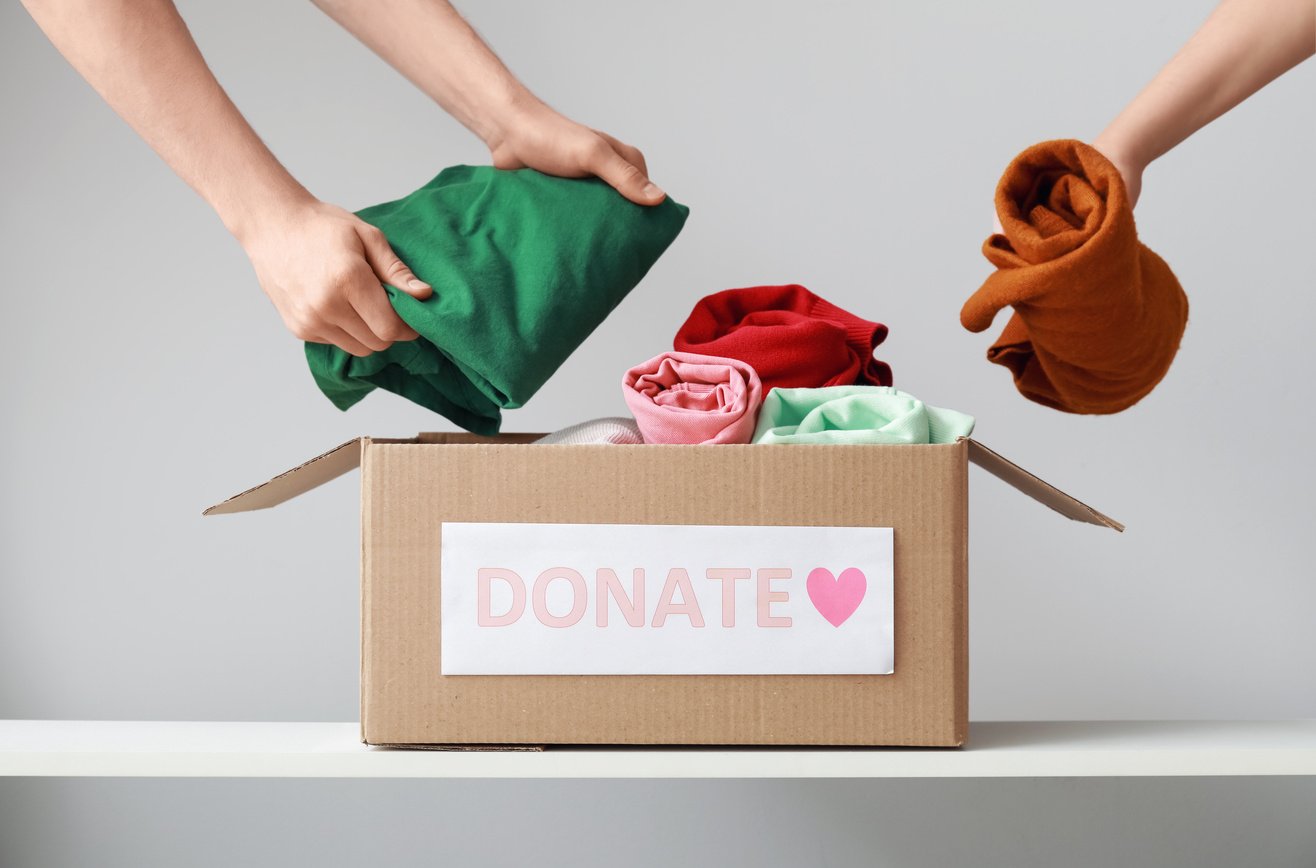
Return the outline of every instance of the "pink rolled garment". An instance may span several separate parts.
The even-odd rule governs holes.
[[[738,360],[683,352],[665,352],[627,371],[623,381],[624,398],[647,444],[749,444],[753,434],[762,397],[762,387],[759,377],[752,367]]]

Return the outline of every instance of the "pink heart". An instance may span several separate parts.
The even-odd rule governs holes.
[[[837,578],[826,568],[818,567],[810,572],[806,585],[809,597],[817,610],[826,620],[838,627],[854,613],[866,595],[867,583],[865,574],[857,568],[845,568]]]

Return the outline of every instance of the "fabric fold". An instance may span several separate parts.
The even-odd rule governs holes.
[[[551,433],[535,441],[535,445],[579,445],[596,444],[635,445],[642,444],[644,440],[634,419],[623,417],[604,417],[575,424]]]
[[[913,396],[890,387],[854,386],[837,386],[817,389],[772,389],[764,400],[753,439],[754,444],[944,444],[972,434],[975,419],[957,411],[930,406]]]
[[[381,229],[398,255],[435,293],[423,302],[388,285],[384,288],[397,314],[421,336],[360,359],[329,345],[307,343],[306,358],[318,387],[343,411],[378,387],[393,392],[443,415],[465,429],[484,435],[498,433],[502,409],[521,407],[631,291],[681,231],[689,210],[669,198],[651,208],[631,203],[601,180],[554,178],[529,169],[507,171],[486,166],[449,168],[405,198],[361,210],[358,216]]]
[[[856,384],[892,385],[891,367],[873,357],[874,349],[887,337],[887,326],[852,314],[796,284],[729,289],[706,296],[698,302],[674,338],[674,350],[742,360],[752,366],[762,380],[764,391],[776,388],[813,387]]]
[[[995,202],[1003,233],[991,236],[983,245],[983,254],[997,269],[964,304],[960,322],[971,332],[985,331],[1004,306],[1015,309],[1003,331],[987,352],[988,361],[1008,367],[1021,394],[1038,403],[1071,413],[1098,414],[1121,412],[1148,394],[1165,376],[1177,352],[1187,323],[1188,300],[1168,265],[1138,240],[1132,212],[1119,171],[1099,152],[1078,140],[1047,141],[1024,151],[1007,168],[997,188]]]
[[[624,398],[647,444],[743,444],[749,442],[754,430],[763,390],[759,377],[751,366],[739,360],[690,353],[668,352],[659,355],[627,371],[623,379]]]

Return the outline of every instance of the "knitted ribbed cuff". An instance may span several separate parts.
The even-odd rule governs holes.
[[[869,352],[884,340],[888,331],[886,325],[865,320],[844,309],[839,307],[820,297],[815,297],[810,307],[809,316],[833,323],[843,328],[848,342],[857,349],[862,348]]]

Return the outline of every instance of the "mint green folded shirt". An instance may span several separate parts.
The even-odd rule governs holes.
[[[317,386],[343,411],[377,388],[395,392],[480,435],[498,433],[502,409],[521,407],[638,283],[680,232],[689,210],[669,198],[655,207],[635,205],[598,179],[559,179],[528,169],[511,171],[456,165],[407,197],[356,212],[363,220],[380,228],[402,261],[435,292],[423,302],[390,286],[384,287],[395,310],[421,337],[359,359],[331,345],[307,343],[306,357]]]
[[[945,444],[970,434],[974,426],[974,417],[956,411],[929,406],[913,396],[890,387],[846,385],[820,388],[774,388],[768,394],[762,406],[753,440],[754,444]]]

